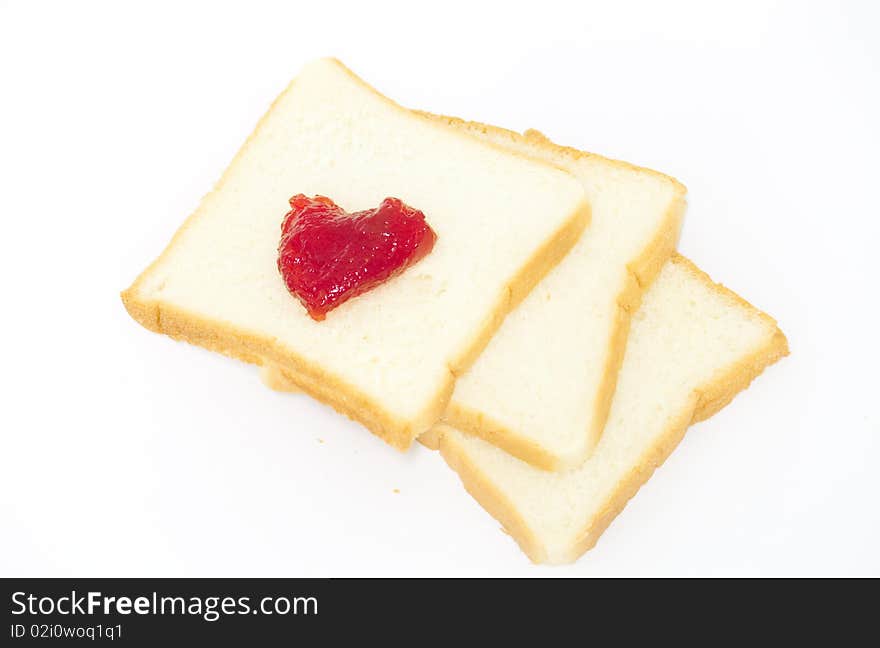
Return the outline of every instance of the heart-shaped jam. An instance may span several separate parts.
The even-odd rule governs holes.
[[[291,209],[284,218],[278,253],[278,267],[289,292],[302,302],[313,320],[323,321],[329,311],[399,274],[428,254],[434,246],[437,236],[427,223],[422,212],[407,205],[397,198],[388,197],[375,209],[349,213],[324,196],[307,197],[300,193],[289,200]]]

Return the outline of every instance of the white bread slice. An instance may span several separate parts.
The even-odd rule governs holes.
[[[571,563],[595,544],[599,536],[679,442],[688,426],[717,412],[769,365],[788,353],[787,342],[774,320],[710,279],[685,258],[676,255],[665,265],[633,319],[632,329],[606,429],[593,455],[580,467],[563,473],[551,473],[534,468],[482,440],[441,424],[437,429],[442,456],[459,475],[469,493],[502,524],[533,562],[540,563]]]
[[[454,129],[399,107],[357,78],[339,62],[328,58],[309,64],[276,100],[214,188],[176,234],[162,255],[122,294],[130,314],[145,327],[255,363],[271,362],[308,380],[310,393],[360,422],[394,446],[404,449],[443,414],[456,376],[470,365],[506,315],[573,245],[589,219],[589,208],[580,184],[566,172],[471,138]],[[438,237],[434,250],[418,264],[392,280],[332,311],[324,322],[313,322],[299,302],[288,294],[276,266],[280,227],[291,194],[325,194],[349,211],[376,207],[385,196],[395,196],[423,211]]]
[[[685,188],[672,178],[653,171],[578,150],[557,146],[535,130],[522,135],[493,126],[421,113],[506,149],[560,166],[580,179],[593,213],[590,226],[562,262],[514,310],[470,370],[459,377],[443,421],[479,437],[540,468],[555,471],[578,466],[589,456],[601,436],[624,352],[631,313],[636,310],[643,291],[675,249],[685,204]],[[303,379],[291,373],[268,368],[263,373],[264,383],[283,390]],[[420,440],[431,448],[436,443],[429,433]]]

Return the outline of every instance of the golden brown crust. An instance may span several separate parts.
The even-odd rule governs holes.
[[[550,471],[558,469],[559,461],[557,456],[549,452],[535,440],[522,436],[515,430],[495,420],[484,412],[464,405],[451,400],[442,418],[442,422],[467,434],[480,438],[514,456],[538,468]]]
[[[490,313],[470,344],[451,360],[448,375],[429,404],[413,420],[404,420],[387,411],[380,402],[290,350],[283,348],[270,338],[239,330],[217,321],[212,321],[156,300],[142,298],[141,287],[145,280],[175,245],[185,231],[203,214],[205,198],[178,230],[164,251],[121,295],[124,305],[134,319],[148,329],[256,364],[274,363],[287,373],[298,376],[305,391],[367,427],[370,431],[400,450],[406,450],[415,438],[439,419],[451,396],[456,374],[463,372],[482,350],[510,310],[539,280],[567,254],[589,221],[589,207],[585,199],[546,243],[537,250],[499,296],[494,313]],[[218,190],[279,102],[296,84],[295,78],[260,120],[213,190]],[[333,60],[354,79],[396,109],[412,114],[365,83],[339,62]]]
[[[685,411],[669,423],[667,429],[620,482],[597,514],[587,522],[567,555],[559,558],[553,556],[555,562],[572,562],[595,545],[600,536],[631,498],[665,460],[681,440],[690,425],[709,417],[727,404],[767,367],[789,353],[787,340],[772,318],[754,307],[738,295],[713,281],[690,261],[675,253],[669,261],[686,269],[713,290],[726,295],[758,315],[774,328],[774,332],[763,346],[731,365],[708,383],[695,390]],[[548,549],[541,544],[513,505],[472,462],[463,457],[465,451],[456,444],[454,435],[443,434],[440,428],[440,445],[443,458],[453,457],[454,465],[447,460],[456,471],[470,494],[502,524],[534,563],[548,562]]]

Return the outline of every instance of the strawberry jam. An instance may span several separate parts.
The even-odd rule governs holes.
[[[307,197],[299,193],[289,200],[291,209],[284,218],[278,253],[278,267],[289,292],[302,302],[313,320],[322,321],[330,310],[396,276],[428,254],[434,246],[437,236],[427,223],[422,212],[407,205],[397,198],[388,197],[375,209],[349,213],[324,196]]]

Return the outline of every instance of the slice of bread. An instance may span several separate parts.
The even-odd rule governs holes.
[[[394,446],[404,450],[444,412],[456,377],[470,365],[506,315],[575,243],[589,219],[589,208],[580,182],[562,170],[465,135],[461,131],[403,109],[367,86],[336,60],[326,59],[309,64],[273,104],[214,188],[176,234],[164,252],[121,296],[132,317],[150,329],[254,363],[271,362],[304,378],[311,394],[360,422]],[[408,271],[331,312],[324,322],[314,322],[286,289],[276,266],[280,228],[290,196],[298,193],[327,195],[348,211],[375,208],[386,196],[394,196],[423,211],[439,238],[433,251]]]
[[[768,366],[788,353],[787,341],[772,319],[713,281],[683,257],[675,256],[665,265],[633,319],[632,329],[606,429],[593,455],[580,467],[563,473],[551,473],[534,468],[482,440],[441,424],[435,430],[443,457],[459,475],[469,493],[500,522],[535,563],[570,563],[595,544],[602,532],[681,440],[687,427],[716,413]]]
[[[546,161],[570,172],[581,181],[591,205],[591,225],[567,256],[510,315],[473,367],[458,379],[444,421],[479,437],[540,468],[554,471],[578,466],[590,455],[603,430],[624,352],[631,313],[637,308],[643,291],[675,249],[685,204],[685,188],[672,178],[653,171],[578,150],[557,146],[533,129],[522,135],[492,126],[421,113],[510,151]],[[294,381],[299,380],[290,372],[266,369],[267,384],[285,389],[285,373]],[[436,443],[431,434],[421,440],[430,447]]]

